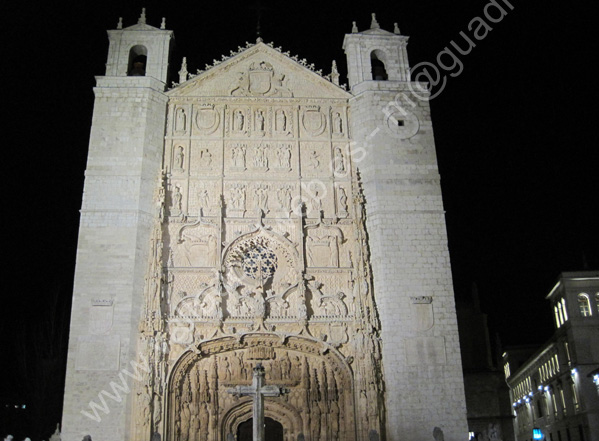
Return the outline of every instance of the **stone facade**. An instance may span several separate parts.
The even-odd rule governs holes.
[[[63,426],[64,440],[75,441],[88,434],[103,440],[147,440],[157,434],[168,441],[213,441],[234,439],[239,429],[251,416],[251,398],[231,395],[228,389],[250,384],[252,368],[259,362],[266,368],[266,383],[285,387],[290,393],[265,399],[265,416],[283,425],[285,440],[429,440],[437,426],[449,441],[467,438],[463,383],[446,234],[428,102],[417,100],[407,116],[388,106],[410,90],[405,37],[377,28],[347,35],[344,45],[348,57],[350,92],[339,86],[335,65],[331,76],[323,77],[304,62],[262,42],[247,45],[207,70],[190,77],[183,62],[177,86],[165,92],[170,31],[148,26],[143,13],[137,26],[109,31],[110,45],[106,76],[98,77],[77,260]],[[387,80],[372,81],[370,54],[374,53],[387,70]]]

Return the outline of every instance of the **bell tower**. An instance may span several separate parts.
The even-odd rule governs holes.
[[[107,31],[110,43],[105,76],[96,76],[95,99],[82,205],[75,275],[63,417],[63,441],[80,441],[86,434],[102,433],[106,441],[129,440],[131,390],[134,380],[129,374],[135,375],[137,332],[143,297],[151,230],[155,216],[153,197],[161,175],[167,97],[165,93],[169,53],[173,32],[165,29],[164,18],[159,29],[146,24],[145,9],[135,25],[123,29],[121,19],[116,29]]]
[[[401,35],[397,23],[393,33],[381,29],[373,13],[370,29],[359,32],[354,22],[352,33],[345,36],[343,47],[347,56],[349,83],[353,97],[350,101],[351,116],[350,127],[354,142],[352,155],[360,173],[366,202],[367,221],[375,297],[380,314],[382,334],[382,360],[385,380],[386,441],[432,439],[436,427],[442,430],[447,441],[467,439],[466,412],[455,307],[444,214],[428,96],[422,94],[422,86],[411,82],[406,48],[409,37]]]

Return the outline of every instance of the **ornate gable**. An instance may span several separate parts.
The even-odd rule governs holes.
[[[212,97],[252,97],[327,98],[348,99],[351,95],[338,86],[332,83],[306,66],[304,61],[298,62],[278,50],[273,48],[266,44],[260,42],[221,62],[171,90],[168,94],[173,97],[193,96]]]

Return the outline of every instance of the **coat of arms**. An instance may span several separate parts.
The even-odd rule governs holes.
[[[253,62],[249,65],[247,72],[240,72],[238,77],[230,92],[232,96],[276,96],[291,97],[292,93],[283,84],[286,80],[284,74],[275,75],[273,65],[265,61]]]

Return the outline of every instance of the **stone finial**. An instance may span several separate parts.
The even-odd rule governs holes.
[[[119,18],[116,29],[122,29],[123,27],[123,19],[124,18],[120,17]]]
[[[162,19],[160,27],[161,30],[165,30],[166,28],[166,21],[165,17],[162,17]]]
[[[256,44],[258,43],[262,43],[263,41],[263,40],[259,35],[256,40]]]
[[[339,75],[340,77],[337,67],[335,59],[334,61],[333,59],[332,64],[331,78],[332,82],[336,85],[339,85]]]
[[[400,30],[398,24],[399,23],[394,23],[394,31],[393,29],[394,34],[400,35]]]
[[[353,20],[352,25],[352,33],[358,33],[358,28],[355,20],[354,22]]]
[[[181,84],[188,80],[188,74],[186,57],[183,57],[181,68],[179,72],[178,71],[179,77],[179,83]]]
[[[377,20],[376,19],[376,14],[374,13],[372,13],[372,19],[370,28],[373,29],[380,29],[380,26]]]
[[[144,8],[142,8],[142,11],[138,20],[138,24],[146,24],[146,9]]]

